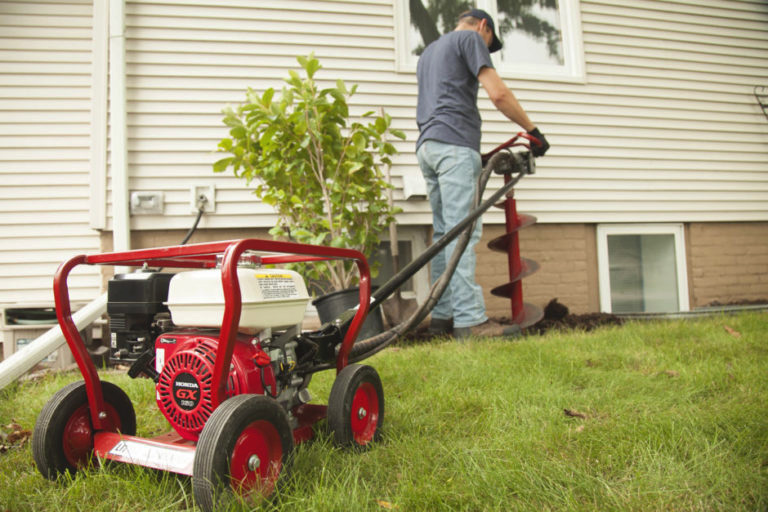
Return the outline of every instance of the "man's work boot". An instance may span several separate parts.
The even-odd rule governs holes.
[[[461,340],[471,337],[515,337],[520,335],[521,331],[518,325],[504,325],[490,319],[480,324],[469,327],[453,327],[453,333],[454,337]]]
[[[440,336],[451,335],[453,328],[453,319],[431,318],[430,323],[428,330],[429,335],[434,336]]]

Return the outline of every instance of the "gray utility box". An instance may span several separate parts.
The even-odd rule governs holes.
[[[10,306],[2,309],[2,321],[1,325],[2,341],[2,354],[4,360],[52,328],[58,325],[54,307],[48,304],[26,304]],[[65,343],[38,364],[37,368],[63,369],[73,365],[75,361],[68,345]],[[87,347],[92,342],[90,326],[80,333]],[[72,304],[72,311],[76,310],[78,305]]]

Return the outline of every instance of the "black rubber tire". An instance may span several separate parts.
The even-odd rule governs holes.
[[[91,460],[93,445],[93,435],[86,389],[84,380],[67,385],[61,389],[45,404],[35,424],[32,440],[33,457],[40,473],[48,479],[55,480],[65,474],[73,475]],[[136,435],[136,420],[134,408],[128,396],[117,386],[109,382],[101,381],[103,395],[109,414],[117,417],[118,422],[114,430],[127,435]],[[86,424],[91,427],[90,448],[87,459],[74,463],[68,459],[65,450],[65,432],[72,417],[77,414],[83,417],[84,413],[87,418]]]
[[[381,439],[381,429],[384,417],[384,398],[381,380],[375,369],[366,365],[353,364],[345,367],[338,375],[334,383],[329,397],[328,410],[328,424],[337,445],[342,447],[365,448],[369,447],[371,443]],[[353,411],[356,396],[360,398],[361,394],[365,399],[366,405],[363,410]],[[377,415],[371,418],[372,413]]]
[[[293,433],[286,411],[271,397],[260,395],[245,394],[235,396],[227,400],[214,410],[203,429],[198,442],[193,467],[192,485],[196,504],[204,511],[211,511],[221,508],[225,508],[233,502],[239,500],[256,503],[269,497],[280,482],[284,480],[294,447]],[[266,489],[261,486],[264,481],[255,476],[258,471],[254,470],[249,472],[257,482],[242,492],[234,489],[231,480],[237,456],[250,453],[250,448],[242,448],[246,444],[241,438],[247,436],[246,429],[253,429],[255,424],[273,434],[272,440],[280,444],[280,452],[275,455],[281,461],[273,470],[276,474],[266,478]],[[234,454],[236,442],[241,452]],[[273,442],[269,450],[277,449]]]

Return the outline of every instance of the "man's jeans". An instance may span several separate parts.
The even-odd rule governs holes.
[[[417,152],[418,160],[427,185],[427,191],[433,214],[434,235],[433,242],[440,238],[469,214],[472,208],[478,178],[482,168],[480,153],[470,148],[448,144],[428,139],[422,143]],[[460,260],[448,287],[432,312],[432,318],[448,319],[453,318],[453,327],[470,327],[487,321],[482,289],[475,281],[476,258],[474,248],[481,236],[482,222],[478,219],[467,247]],[[442,274],[457,244],[456,238],[431,261],[431,277],[432,283]]]

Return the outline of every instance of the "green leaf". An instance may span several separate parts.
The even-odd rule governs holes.
[[[234,159],[230,157],[228,158],[221,159],[214,163],[213,168],[214,173],[220,173],[225,171],[232,163]]]
[[[309,77],[312,78],[316,72],[322,68],[318,60],[314,59],[310,61],[310,64],[307,70],[308,74]]]
[[[378,133],[382,134],[382,133],[386,132],[388,125],[386,121],[383,117],[378,117],[375,121],[375,127]]]
[[[347,93],[347,89],[345,84],[343,80],[341,79],[337,79],[336,83],[336,87],[339,92],[344,95],[348,94]]]
[[[274,97],[275,91],[273,88],[268,88],[264,93],[261,99],[261,102],[265,107],[271,105],[273,97]]]

